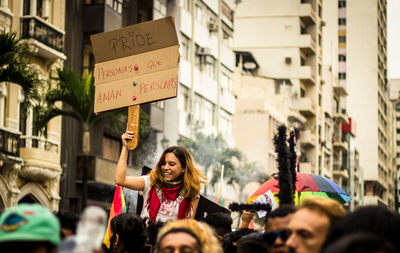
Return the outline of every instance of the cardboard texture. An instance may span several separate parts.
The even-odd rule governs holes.
[[[134,76],[138,76],[155,72],[178,67],[179,52],[177,44],[176,46],[169,47],[132,56],[125,57],[100,63],[95,65],[94,73],[95,81],[95,85],[98,85],[113,81],[120,80]]]
[[[172,17],[168,17],[158,20],[145,22],[120,29],[90,36],[93,47],[96,63],[99,63],[124,57],[138,54],[179,44],[175,28],[174,22]]]
[[[95,100],[94,111],[95,113],[108,110],[155,101],[169,98],[176,97],[177,93],[178,79],[178,68],[175,68],[135,77],[128,78],[96,86],[95,93]]]
[[[96,61],[95,70],[95,100],[94,113],[135,105],[176,97],[177,96],[178,78],[179,44],[172,16],[162,19],[146,22],[116,30],[91,36],[92,45]]]

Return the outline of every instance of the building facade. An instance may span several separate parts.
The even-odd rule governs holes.
[[[292,127],[296,128],[299,162],[299,172],[306,173],[322,174],[322,157],[321,140],[323,127],[322,92],[322,2],[318,0],[292,1],[260,1],[250,0],[239,3],[235,10],[235,28],[234,50],[241,52],[250,52],[255,58],[259,66],[257,75],[264,78],[278,80],[286,80],[291,86],[290,103],[277,105],[276,111],[285,111],[287,106],[293,111],[300,113],[304,120],[304,124],[299,124],[302,120],[285,114],[285,120],[294,122]],[[266,159],[265,155],[261,159]]]
[[[339,70],[339,75],[346,79],[348,95],[347,100],[348,113],[354,118],[358,126],[356,144],[360,157],[360,166],[363,171],[364,185],[364,204],[384,205],[394,209],[394,195],[393,180],[394,170],[391,157],[391,120],[388,79],[387,81],[387,57],[386,44],[387,38],[386,29],[387,25],[386,10],[387,4],[385,0],[373,0],[365,1],[359,0],[351,1],[339,0],[338,4],[339,10],[346,13],[346,25],[339,37],[339,43],[346,42],[346,71],[344,75]]]
[[[61,147],[61,118],[56,118],[50,121],[48,127],[48,138],[41,137],[34,125],[35,115],[32,109],[25,111],[23,107],[24,95],[21,88],[18,84],[4,82],[0,84],[0,136],[1,140],[0,155],[0,210],[24,202],[37,202],[54,211],[58,211],[60,198],[59,193],[59,183],[62,172],[60,161]],[[56,68],[61,68],[66,57],[64,53],[64,33],[65,1],[35,0],[8,1],[3,0],[0,3],[0,30],[7,32],[15,32],[25,40],[34,51],[31,68],[35,68],[39,71],[41,80],[47,80]]]

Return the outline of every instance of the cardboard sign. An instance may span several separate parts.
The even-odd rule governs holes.
[[[177,96],[177,89],[178,83],[177,74],[178,68],[175,68],[149,74],[111,82],[96,86],[95,93],[95,106],[94,113],[98,112],[125,107],[135,105],[142,104],[147,102],[170,98]]]
[[[91,39],[96,62],[94,75],[95,77],[95,100],[94,113],[130,106],[176,97],[177,96],[178,78],[179,45],[172,16],[162,19],[146,22],[109,32],[93,35]]]
[[[94,69],[95,85],[102,84],[127,78],[151,73],[178,67],[178,61],[179,55],[178,46],[169,47],[137,55],[126,57],[97,64]],[[135,70],[135,66],[137,66],[137,70]]]
[[[91,36],[91,40],[95,57],[96,63],[103,62],[124,57],[138,54],[179,44],[175,28],[174,22],[172,17],[167,17],[162,19],[140,23],[140,24],[130,26],[120,29]]]

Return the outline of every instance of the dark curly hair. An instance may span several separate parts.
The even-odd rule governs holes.
[[[116,239],[116,235],[118,234],[119,238],[118,244],[122,243],[123,247],[123,250],[127,251],[131,253],[137,253],[141,252],[145,244],[147,237],[146,238],[145,226],[143,221],[138,215],[131,213],[125,213],[120,215],[116,216],[112,219],[110,224],[111,230],[113,234],[110,240],[110,246],[113,247],[115,243]]]

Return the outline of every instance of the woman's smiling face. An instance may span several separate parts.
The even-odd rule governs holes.
[[[179,160],[174,153],[170,152],[165,155],[165,164],[161,166],[161,171],[163,176],[166,181],[174,181],[180,177],[183,173],[183,169]]]

